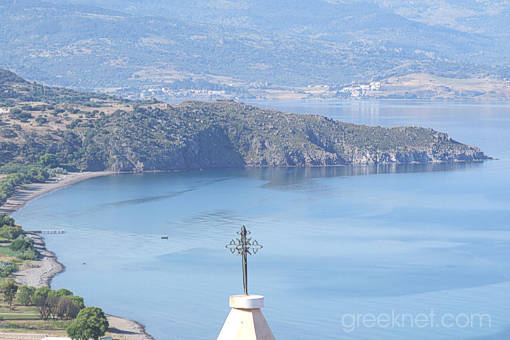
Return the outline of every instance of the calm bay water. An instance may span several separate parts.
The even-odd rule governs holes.
[[[243,223],[264,246],[261,253],[249,258],[250,292],[266,295],[265,314],[277,339],[510,339],[510,144],[510,105],[473,105],[406,102],[357,102],[340,104],[264,103],[259,105],[300,113],[318,113],[349,122],[382,126],[419,125],[445,131],[461,142],[476,145],[498,160],[480,164],[383,167],[348,167],[304,169],[236,169],[136,175],[117,175],[89,180],[49,194],[32,201],[14,215],[27,229],[66,228],[67,234],[46,237],[48,246],[66,266],[66,271],[54,279],[53,288],[67,287],[85,298],[87,304],[101,306],[108,312],[140,321],[156,339],[215,339],[229,310],[227,296],[242,292],[240,257],[231,256],[224,247]],[[399,319],[378,324],[353,322],[358,314],[393,317],[404,314],[417,319],[420,313],[428,315],[428,324]],[[468,322],[473,314],[490,315],[490,322]],[[162,234],[168,234],[169,240],[159,239]]]

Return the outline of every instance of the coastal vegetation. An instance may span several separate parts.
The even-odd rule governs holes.
[[[1,263],[0,261],[0,278],[6,278],[8,277],[18,269],[18,265],[16,261],[5,261],[7,262],[2,261]]]
[[[67,172],[64,168],[54,167],[50,165],[43,165],[42,161],[40,164],[28,165],[12,164],[0,166],[0,174],[4,174],[4,178],[0,182],[0,205],[4,203],[16,190],[20,185],[32,183],[41,183],[52,177],[60,174],[64,174]],[[40,157],[46,157],[51,155],[44,155]]]
[[[30,238],[26,236],[20,235],[14,240],[12,242],[9,246],[9,250],[8,254],[16,257],[23,260],[35,260],[40,256],[39,252],[35,249],[34,245],[34,241]]]
[[[83,298],[75,295],[70,291],[66,289],[52,290],[46,286],[38,288],[26,286],[19,287],[14,280],[10,279],[5,281],[0,287],[4,301],[9,308],[9,312],[4,311],[0,303],[0,329],[11,329],[28,331],[41,330],[50,330],[64,332],[73,339],[95,339],[106,334],[109,324],[103,311],[97,307],[85,307]]]
[[[33,239],[22,229],[22,227],[16,224],[13,218],[5,214],[0,214],[0,282],[5,284],[8,280],[22,265],[29,264],[39,259],[40,255],[39,251],[35,247]]]
[[[0,280],[10,277],[13,273],[17,271],[23,260],[36,259],[38,256],[38,252],[29,241],[25,242],[25,233],[21,227],[15,224],[15,219],[4,214],[0,214]],[[19,237],[19,239],[13,247],[12,245]],[[4,279],[3,284],[7,283]]]
[[[15,224],[15,219],[4,214],[0,214],[0,239],[4,244],[9,243],[6,245],[0,246],[0,255],[4,255],[12,259],[13,258],[20,260],[36,260],[40,255],[37,249],[35,249],[33,240],[29,237],[27,237],[25,231],[20,226]],[[17,262],[12,260],[7,262],[0,262],[0,277],[7,277],[15,270],[13,269]]]
[[[31,298],[28,305],[32,305],[36,306],[39,312],[41,319],[46,320],[50,319],[69,320],[74,319],[83,308],[85,308],[83,297],[76,296],[70,291],[66,289],[52,290],[44,286],[33,291]],[[28,295],[32,291],[32,287],[26,287],[25,290]]]
[[[44,286],[38,288],[24,285],[20,286],[13,280],[12,275],[24,265],[33,266],[40,255],[39,251],[34,247],[34,242],[22,228],[16,224],[14,219],[4,214],[0,214],[0,233],[4,244],[0,248],[0,289],[4,302],[9,311],[4,310],[0,303],[0,329],[22,330],[27,332],[41,330],[41,329],[54,331],[62,335],[66,333],[74,339],[94,339],[105,334],[108,329],[108,322],[102,310],[96,307],[86,307],[83,298],[75,295],[68,289],[53,290],[48,287]],[[45,160],[50,160],[54,157],[46,157]]]
[[[2,242],[11,241],[24,233],[23,229],[18,225],[15,224],[15,219],[5,214],[0,214],[0,237]]]

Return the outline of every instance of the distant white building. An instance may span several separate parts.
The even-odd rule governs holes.
[[[364,84],[347,86],[342,89],[338,92],[348,94],[352,97],[369,97],[377,95],[377,90],[378,92],[381,88],[381,82],[371,82],[368,84]]]

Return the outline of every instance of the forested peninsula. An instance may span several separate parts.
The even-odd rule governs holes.
[[[489,158],[478,148],[457,142],[444,133],[420,127],[402,127],[386,128],[350,124],[313,114],[290,114],[230,101],[204,102],[188,102],[172,105],[156,101],[132,101],[96,93],[82,93],[67,89],[50,87],[26,81],[10,71],[0,70],[0,163],[3,169],[43,163],[57,164],[67,171],[129,171],[174,170],[237,167],[289,167],[386,164],[391,163],[462,162],[481,161]]]

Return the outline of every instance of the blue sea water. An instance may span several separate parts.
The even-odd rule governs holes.
[[[110,313],[139,320],[156,339],[215,339],[229,311],[228,296],[242,292],[241,261],[225,249],[225,245],[244,223],[264,248],[249,260],[249,292],[266,295],[264,312],[277,339],[509,339],[510,332],[510,105],[486,105],[383,101],[379,102],[316,103],[257,103],[262,106],[300,113],[317,113],[354,123],[385,126],[418,125],[448,132],[455,140],[478,146],[498,160],[475,164],[293,169],[235,169],[132,175],[116,175],[88,180],[35,199],[13,215],[26,229],[65,228],[67,234],[46,236],[47,244],[67,269],[53,280],[53,288],[67,287],[85,298],[87,304],[100,306]]]

